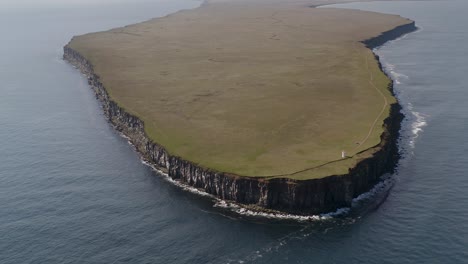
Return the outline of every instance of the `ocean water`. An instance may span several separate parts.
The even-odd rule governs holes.
[[[396,82],[395,89],[406,114],[400,144],[403,157],[395,174],[389,175],[371,192],[356,199],[352,208],[342,214],[321,216],[305,221],[279,219],[240,214],[225,204],[181,189],[141,162],[134,150],[107,122],[85,79],[72,67],[61,60],[62,48],[73,35],[116,27],[167,14],[180,9],[197,7],[201,2],[191,0],[137,1],[70,1],[69,5],[61,1],[43,0],[45,3],[24,0],[12,5],[0,4],[0,222],[0,264],[33,263],[468,263],[468,144],[468,107],[468,67],[466,63],[468,42],[468,1],[393,2],[357,3],[340,6],[398,14],[416,20],[420,30],[388,44],[376,51],[382,58],[386,69]]]

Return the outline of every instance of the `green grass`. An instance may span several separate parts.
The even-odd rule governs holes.
[[[369,83],[371,72],[374,77],[373,82],[391,104],[396,101],[387,89],[389,80],[380,70],[370,50],[358,42],[410,21],[399,17],[368,12],[334,9],[317,9],[281,5],[244,8],[225,4],[210,4],[198,9],[178,13],[167,17],[112,30],[75,37],[68,46],[79,52],[91,62],[113,100],[143,120],[149,137],[166,148],[170,153],[208,168],[239,175],[257,177],[294,174],[286,177],[301,179],[319,178],[334,174],[344,174],[360,159],[374,151],[300,174],[293,173],[339,159],[343,149],[351,155],[379,144],[383,121],[388,115],[388,105],[383,115],[378,116],[384,104],[383,96]],[[369,138],[357,148],[356,143],[365,139],[377,117],[377,122]]]

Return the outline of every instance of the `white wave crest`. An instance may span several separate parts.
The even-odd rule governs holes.
[[[228,202],[223,200],[217,199],[217,203],[213,206],[217,207],[229,209],[230,211],[246,216],[267,218],[271,219],[284,220],[307,221],[320,221],[332,219],[332,218],[344,215],[349,213],[350,208],[340,208],[333,212],[316,215],[312,215],[308,216],[289,214],[277,212],[277,213],[264,212],[260,211],[256,211],[246,208],[241,205],[234,203]]]
[[[387,175],[384,177],[382,177],[381,181],[375,185],[372,189],[367,192],[360,195],[352,200],[352,208],[355,208],[372,199],[383,194],[386,194],[393,187],[395,183],[395,179],[393,175]]]
[[[406,117],[408,120],[410,124],[410,133],[411,133],[408,141],[408,145],[413,149],[414,149],[416,141],[425,126],[427,126],[427,122],[426,119],[427,115],[421,113],[413,110],[413,108],[412,104],[408,104],[407,108],[411,115]]]
[[[423,132],[423,126],[424,128],[427,124],[427,123],[424,116],[421,113],[413,111],[412,113],[414,116],[416,120],[413,122],[412,127],[412,132],[414,136],[418,136],[418,135],[422,130]]]
[[[404,80],[408,80],[409,78],[408,76],[402,73],[397,72],[396,70],[396,66],[393,64],[386,62],[385,61],[384,55],[379,54],[380,60],[380,61],[383,65],[383,67],[385,70],[385,71],[394,82],[396,84],[402,84],[403,79]],[[376,52],[379,50],[373,50]]]
[[[390,73],[391,77],[394,81],[396,84],[400,84],[402,83],[402,79],[408,80],[406,79],[410,78],[408,76],[401,73],[399,73],[393,70],[392,70],[388,73]]]
[[[421,113],[414,110],[411,103],[404,104],[404,99],[406,98],[402,98],[402,94],[398,87],[394,87],[394,92],[400,103],[403,107],[403,111],[405,114],[405,120],[403,121],[399,143],[400,150],[400,154],[404,153],[409,152],[405,147],[406,143],[410,148],[411,150],[415,148],[415,144],[416,140],[427,124],[426,117],[427,119],[427,115]],[[380,53],[378,49],[374,50],[380,57],[380,62],[382,63],[384,70],[395,83],[396,84],[401,84],[403,80],[407,80],[410,78],[406,75],[398,72],[395,65],[387,62],[386,63],[384,55]]]
[[[186,191],[202,196],[211,197],[216,199],[215,196],[196,188],[185,184],[172,178],[166,173],[159,169],[155,166],[149,162],[142,159],[141,162],[145,165],[149,167],[154,171],[163,176],[163,179],[181,188]]]

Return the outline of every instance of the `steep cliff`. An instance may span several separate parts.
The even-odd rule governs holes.
[[[381,136],[381,141],[372,157],[362,160],[345,175],[332,175],[328,177],[303,181],[284,178],[251,178],[232,175],[202,167],[178,157],[170,155],[163,147],[154,142],[146,136],[143,123],[139,118],[128,113],[111,99],[106,90],[93,70],[93,66],[80,54],[66,45],[64,51],[64,58],[79,69],[84,74],[88,77],[88,82],[102,103],[103,109],[110,122],[120,131],[130,138],[132,142],[143,157],[167,173],[170,177],[183,183],[200,189],[219,198],[262,209],[267,209],[303,215],[316,214],[333,211],[338,208],[350,206],[353,198],[369,190],[379,181],[380,176],[393,170],[398,160],[398,149],[396,144],[403,116],[400,112],[401,108],[398,104],[391,105],[390,115],[384,122],[384,132]],[[383,33],[377,37],[363,42],[368,48],[374,48],[388,41],[415,30],[414,22]],[[389,90],[393,89],[391,84]]]

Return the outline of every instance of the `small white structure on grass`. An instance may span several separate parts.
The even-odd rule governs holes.
[[[341,156],[343,159],[346,158],[346,152],[344,150],[341,152]]]

